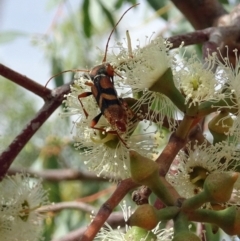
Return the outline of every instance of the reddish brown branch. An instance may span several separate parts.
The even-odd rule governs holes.
[[[205,42],[209,39],[210,34],[213,30],[215,28],[209,28],[205,29],[179,35],[168,37],[168,41],[172,43],[172,49],[174,48],[178,48],[184,41],[184,46],[187,46],[195,44],[201,44]]]
[[[89,241],[93,240],[96,235],[107,219],[113,210],[119,203],[129,191],[138,186],[131,178],[130,178],[123,180],[118,186],[112,195],[101,207],[96,216],[87,229],[84,233],[83,237],[82,237],[81,241]]]
[[[63,202],[57,203],[50,205],[43,206],[38,209],[37,208],[37,212],[41,213],[54,212],[58,212],[67,209],[75,209],[82,210],[82,211],[90,213],[94,211],[95,212],[97,211],[96,208],[91,205],[87,204],[83,202],[76,201],[73,201],[69,202]]]
[[[1,64],[0,65],[0,75],[1,75],[6,78],[28,90],[34,93],[45,100],[47,96],[51,94],[51,90],[39,84],[33,80]]]
[[[48,118],[61,104],[64,98],[64,95],[68,93],[70,90],[69,84],[66,84],[53,90],[51,93],[51,97],[49,96],[48,95],[49,100],[45,102],[43,106],[36,115],[26,126],[22,131],[13,141],[3,152],[0,157],[0,167],[1,165],[0,174],[0,179],[4,177],[7,172],[7,171],[14,160],[19,153],[30,139]]]
[[[172,1],[175,5],[177,7],[193,26],[196,29],[201,29],[210,27],[214,25],[218,18],[228,13],[226,11],[223,7],[221,3],[217,0],[185,0],[187,1],[172,0]]]
[[[159,156],[156,161],[158,163],[159,167],[159,174],[164,177],[167,173],[173,161],[178,153],[185,145],[186,144],[186,140],[183,140],[178,137],[173,133],[170,138],[168,143],[162,152]]]

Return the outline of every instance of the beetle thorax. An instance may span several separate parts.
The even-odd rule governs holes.
[[[113,77],[114,75],[114,70],[112,65],[108,63],[104,63],[100,65],[98,65],[96,66],[91,69],[89,74],[91,77],[95,77],[97,75],[104,75],[109,77]]]

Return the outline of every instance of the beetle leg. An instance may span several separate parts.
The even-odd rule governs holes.
[[[127,144],[116,130],[109,130],[111,131],[106,131],[106,133],[108,133],[112,134],[117,135],[120,141],[124,144],[127,149],[129,149],[129,146],[128,148]]]
[[[78,95],[78,99],[83,109],[84,113],[86,117],[87,118],[89,114],[88,113],[84,107],[83,102],[82,104],[81,98],[82,98],[92,95],[92,92],[85,92],[83,93]]]
[[[100,118],[102,115],[102,113],[100,113],[95,117],[94,118],[91,122],[91,123],[90,127],[94,129],[101,130],[103,131],[105,129],[95,127],[95,126],[98,122]]]
[[[119,139],[126,147],[126,148],[130,149],[129,148],[127,145],[127,144],[122,138],[119,133],[115,130],[106,131],[104,128],[96,127],[95,126],[98,122],[100,118],[102,115],[102,113],[99,113],[92,121],[90,127],[96,130],[97,130],[108,133],[112,134],[117,135]]]
[[[94,84],[92,82],[88,81],[84,83],[86,85],[92,87]]]

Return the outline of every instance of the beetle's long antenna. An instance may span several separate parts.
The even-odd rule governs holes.
[[[46,83],[44,87],[46,88],[49,82],[54,78],[64,73],[71,72],[91,72],[88,70],[74,69],[70,70],[67,70],[60,72],[59,73],[52,76]]]
[[[106,62],[108,48],[109,42],[113,33],[115,30],[117,26],[127,12],[131,9],[135,7],[141,3],[138,3],[132,6],[123,13],[121,17],[115,25],[110,34],[107,41],[105,52],[105,54],[102,62]]]

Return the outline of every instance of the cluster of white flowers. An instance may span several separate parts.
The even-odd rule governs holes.
[[[12,241],[37,241],[41,237],[43,225],[43,215],[40,215],[37,211],[38,208],[48,203],[47,192],[43,188],[41,182],[36,180],[31,180],[27,175],[21,174],[17,174],[11,177],[7,176],[4,178],[0,184],[0,190],[1,196],[0,203],[1,207],[0,212],[0,232],[1,240]]]
[[[239,153],[238,148],[240,140],[240,90],[239,86],[240,74],[240,61],[236,51],[235,67],[231,64],[228,58],[223,58],[220,53],[209,54],[202,63],[195,53],[189,58],[170,55],[171,44],[160,37],[150,41],[145,47],[138,45],[133,51],[129,40],[126,48],[123,43],[117,43],[118,52],[108,56],[108,62],[114,70],[114,85],[118,92],[118,97],[130,97],[135,98],[134,103],[130,108],[124,101],[120,100],[128,118],[126,132],[120,133],[104,113],[101,113],[101,93],[97,101],[91,93],[90,85],[85,83],[92,81],[90,76],[77,77],[71,87],[71,91],[64,102],[67,112],[63,113],[68,116],[77,115],[74,124],[76,131],[74,138],[76,148],[80,153],[81,161],[92,171],[99,175],[105,175],[115,180],[122,179],[130,177],[129,165],[129,149],[133,149],[141,154],[154,159],[159,149],[159,137],[164,123],[168,123],[167,127],[171,132],[177,128],[179,115],[189,115],[197,120],[213,111],[224,112],[223,118],[218,120],[216,126],[224,127],[226,131],[219,134],[226,135],[225,141],[215,141],[213,145],[206,141],[202,144],[196,143],[187,145],[184,151],[180,151],[166,178],[183,198],[190,198],[203,191],[203,187],[205,180],[210,173],[234,171],[239,171]],[[107,224],[97,235],[95,240],[117,240],[122,241],[131,240],[126,235],[132,228],[126,225],[125,229],[119,228],[114,230]],[[160,230],[158,226],[149,233],[154,235],[154,240],[172,240],[173,236],[172,230]],[[234,185],[232,199],[225,205],[240,205],[240,179]],[[126,222],[130,214],[130,209],[124,204],[123,209]],[[234,120],[232,126],[226,126],[224,121],[230,116]],[[139,128],[143,119],[148,121],[147,127]],[[99,72],[99,76],[108,77]],[[147,240],[147,235],[140,239]],[[177,98],[174,99],[174,93],[177,93]],[[177,105],[178,97],[181,103]],[[106,99],[111,95],[105,94]],[[8,223],[4,223],[3,230]],[[83,93],[87,93],[85,99]],[[102,114],[101,118],[95,118]],[[187,110],[197,110],[192,112]],[[156,125],[152,126],[153,121]],[[202,113],[198,114],[203,109]]]
[[[134,122],[130,117],[127,133],[112,133],[113,128],[103,114],[96,126],[104,131],[98,130],[89,127],[92,119],[100,114],[100,109],[94,97],[81,98],[82,106],[79,101],[79,95],[85,92],[92,92],[85,83],[91,80],[80,77],[76,79],[66,99],[65,104],[68,111],[67,115],[77,114],[75,144],[81,155],[81,159],[90,169],[98,174],[113,175],[114,179],[129,177],[129,149],[134,149],[144,155],[148,154],[153,158],[158,147],[155,135],[151,135],[160,131],[165,120],[168,124],[168,129],[172,132],[177,126],[177,120],[182,113],[178,110],[171,97],[170,83],[166,91],[162,91],[161,79],[166,73],[170,73],[167,78],[172,78],[175,88],[182,97],[184,107],[180,110],[203,105],[209,102],[208,108],[215,104],[215,110],[222,110],[231,112],[236,117],[233,124],[230,128],[228,134],[240,137],[240,110],[240,94],[238,84],[240,68],[239,60],[236,56],[236,65],[234,69],[226,58],[220,61],[217,53],[210,55],[202,63],[195,54],[186,60],[185,56],[181,59],[170,55],[171,44],[160,37],[149,41],[147,46],[143,47],[139,45],[133,50],[121,43],[117,43],[118,53],[107,57],[116,74],[114,81],[115,87],[127,91],[125,96],[137,98],[135,104],[130,108],[134,116]],[[207,160],[208,169],[213,165],[217,171],[220,167],[220,159],[216,159],[230,147],[227,143],[220,148],[216,145],[211,148],[204,145],[189,151],[188,159],[195,160]],[[184,173],[191,176],[191,167],[180,153],[180,164],[178,178],[185,178]],[[138,132],[137,126],[143,119],[147,119],[150,127],[152,122],[157,124],[155,129],[147,128],[144,134]],[[185,187],[181,190],[188,190],[189,194],[185,193],[184,196],[192,196],[192,188]],[[220,120],[218,124],[220,125],[224,122]],[[220,149],[224,151],[217,155]],[[205,113],[212,113],[208,109]],[[215,154],[214,158],[208,157]],[[195,152],[200,153],[196,156]],[[202,166],[206,165],[202,162]]]

